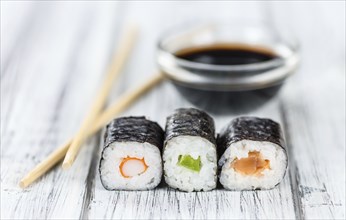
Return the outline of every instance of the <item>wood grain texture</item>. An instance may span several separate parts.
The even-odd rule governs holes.
[[[170,218],[187,219],[345,219],[345,2],[276,2],[263,4],[258,2],[134,2],[41,2],[1,2],[1,219],[78,219],[166,219]],[[241,115],[268,117],[280,122],[284,128],[290,156],[289,171],[280,185],[273,190],[259,191],[227,191],[220,188],[210,192],[185,193],[170,189],[163,182],[156,190],[140,192],[128,192],[106,191],[101,184],[98,171],[100,153],[101,133],[97,134],[84,145],[74,166],[67,172],[63,172],[59,166],[27,189],[21,190],[18,185],[20,178],[59,145],[77,131],[101,82],[124,23],[134,21],[139,23],[141,30],[140,39],[124,72],[114,87],[109,103],[123,92],[147,78],[156,70],[155,48],[159,33],[170,25],[189,19],[199,19],[204,17],[211,17],[224,20],[241,17],[271,21],[273,25],[291,26],[301,43],[302,65],[296,74],[286,83],[280,94],[259,108],[249,111],[231,112],[227,115],[214,115],[217,132],[230,120]],[[165,82],[147,94],[122,115],[144,115],[164,126],[166,116],[178,107],[193,106],[182,98],[171,83]],[[209,10],[214,10],[219,13],[211,15]]]
[[[281,112],[285,121],[288,140],[291,150],[291,159],[295,160],[291,166],[291,180],[296,182],[297,203],[301,206],[299,212],[302,218],[320,218],[341,219],[345,218],[345,84],[345,3],[332,2],[327,9],[321,2],[311,5],[302,2],[297,7],[305,8],[309,6],[311,10],[309,17],[304,17],[305,11],[297,10],[291,20],[286,20],[286,25],[293,27],[302,45],[302,55],[304,63],[297,74],[283,92],[281,100]],[[273,5],[273,7],[284,7],[288,10],[275,10],[279,16],[288,16],[287,11],[293,11],[292,5]],[[319,23],[318,27],[309,25],[314,22]],[[306,19],[298,19],[302,17]],[[293,26],[297,23],[301,24]]]

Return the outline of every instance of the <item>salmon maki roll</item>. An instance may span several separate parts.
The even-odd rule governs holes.
[[[146,190],[155,188],[160,183],[162,174],[162,170],[161,151],[163,143],[163,139],[164,133],[161,127],[155,122],[145,119],[145,117],[122,117],[114,120],[109,124],[107,126],[104,139],[104,147],[101,158],[99,170],[102,184],[108,190]]]
[[[278,123],[269,119],[253,117],[239,117],[230,122],[221,132],[217,139],[218,147],[221,157],[218,163],[221,171],[220,176],[220,182],[226,189],[235,190],[270,189],[278,185],[285,175],[288,163],[288,159],[283,136],[280,126]]]

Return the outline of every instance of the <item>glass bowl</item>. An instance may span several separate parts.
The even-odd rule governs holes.
[[[194,104],[207,110],[209,106],[217,110],[226,106],[226,110],[235,110],[234,105],[237,104],[239,110],[243,110],[245,106],[252,106],[252,108],[258,106],[276,94],[285,80],[297,69],[299,62],[299,57],[298,53],[299,47],[295,37],[285,30],[279,30],[263,22],[256,22],[235,21],[226,23],[214,22],[176,26],[163,33],[159,40],[158,45],[157,61],[160,69],[174,84],[182,95]],[[216,44],[227,44],[238,45],[243,47],[260,48],[271,51],[276,54],[277,58],[265,61],[248,64],[226,65],[219,65],[196,62],[180,58],[176,54],[180,51],[187,48],[201,47]]]

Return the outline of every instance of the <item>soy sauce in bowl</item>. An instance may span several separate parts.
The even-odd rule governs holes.
[[[216,65],[239,65],[259,63],[279,58],[280,57],[268,48],[237,44],[227,44],[215,44],[196,47],[186,48],[180,50],[174,53],[178,58],[197,63],[200,63]]]
[[[189,101],[199,107],[211,112],[220,113],[238,112],[240,113],[257,108],[276,95],[283,83],[290,74],[294,72],[298,64],[297,48],[296,44],[285,41],[262,26],[255,25],[250,27],[246,26],[226,25],[215,24],[213,27],[209,25],[207,29],[192,29],[177,31],[163,37],[158,44],[158,63],[161,70],[173,83],[180,93]]]

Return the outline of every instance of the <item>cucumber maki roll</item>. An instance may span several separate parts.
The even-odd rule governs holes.
[[[268,189],[275,187],[283,178],[287,169],[288,161],[283,135],[279,124],[269,119],[258,118],[254,117],[241,117],[233,120],[222,130],[217,139],[218,147],[221,150],[220,155],[222,155],[218,163],[221,170],[220,177],[220,182],[226,189],[235,190]]]
[[[171,115],[167,118],[165,134],[163,157],[164,165],[164,177],[166,182],[170,187],[189,192],[194,191],[208,191],[213,189],[216,187],[217,179],[217,160],[216,145],[214,121],[207,113],[193,108],[187,109],[178,109]]]
[[[161,152],[163,141],[164,132],[160,126],[155,122],[145,119],[145,117],[122,117],[114,120],[107,125],[104,140],[104,150],[103,148],[99,169],[101,181],[104,187],[108,190],[142,190],[153,189],[160,183],[162,175],[162,167]]]

